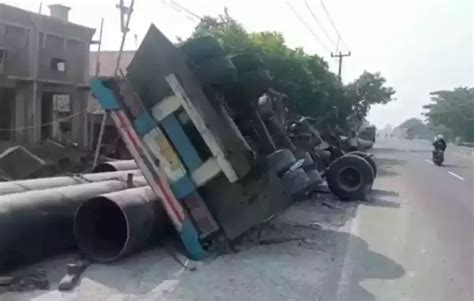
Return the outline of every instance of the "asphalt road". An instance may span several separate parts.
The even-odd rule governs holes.
[[[374,186],[372,200],[358,206],[356,216],[348,222],[343,230],[350,235],[347,241],[338,246],[338,261],[340,262],[327,277],[325,286],[319,300],[369,300],[443,300],[465,301],[474,299],[474,156],[447,150],[445,164],[441,167],[433,165],[430,160],[431,150],[429,143],[397,139],[387,139],[378,142],[374,150],[379,166],[379,175]]]
[[[340,202],[326,195],[296,203],[283,213],[248,234],[239,246],[239,252],[219,256],[208,261],[191,263],[183,257],[170,256],[173,252],[171,247],[159,247],[135,254],[111,265],[92,264],[85,272],[78,287],[72,292],[64,293],[56,290],[58,283],[64,274],[66,264],[77,261],[77,255],[71,254],[50,259],[18,271],[20,275],[38,268],[46,270],[52,289],[0,294],[0,300],[23,301],[69,301],[84,300],[99,301],[134,300],[222,300],[375,301],[474,301],[474,156],[455,152],[448,148],[444,167],[431,164],[431,148],[429,142],[391,139],[377,142],[374,151],[379,170],[370,201],[360,202]],[[278,242],[265,244],[255,243],[259,239]],[[188,263],[196,266],[196,272],[185,268]]]

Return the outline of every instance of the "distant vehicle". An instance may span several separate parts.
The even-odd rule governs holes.
[[[408,128],[407,130],[406,128],[405,134],[405,138],[411,140],[415,138],[415,133],[414,129],[410,128]]]
[[[376,136],[376,127],[373,125],[369,125],[365,126],[362,126],[357,135],[360,138],[365,140],[374,142],[375,144]]]

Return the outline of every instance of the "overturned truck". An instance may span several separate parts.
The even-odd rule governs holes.
[[[285,111],[278,100],[279,94],[271,89],[271,77],[258,55],[250,53],[238,53],[227,56],[214,38],[204,37],[192,40],[179,47],[174,46],[156,27],[152,25],[128,68],[124,78],[96,79],[91,82],[92,92],[114,121],[127,147],[180,237],[189,255],[195,259],[202,259],[222,241],[232,241],[246,231],[288,207],[293,201],[321,188],[322,179],[312,151],[296,145],[285,129]],[[374,175],[369,163],[360,156],[350,155],[335,160],[322,174],[327,178],[330,189],[343,198],[361,197],[369,191]],[[100,227],[100,221],[93,209],[81,211],[74,225],[79,229],[84,223],[91,227]],[[102,236],[102,245],[111,245],[115,237]],[[94,250],[100,252],[95,244]]]

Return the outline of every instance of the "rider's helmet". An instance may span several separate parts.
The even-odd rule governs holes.
[[[442,134],[438,134],[440,135],[437,135],[436,140],[444,140],[444,136]]]

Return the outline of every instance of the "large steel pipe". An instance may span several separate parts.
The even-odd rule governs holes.
[[[138,168],[136,163],[133,159],[131,160],[121,160],[105,162],[97,165],[93,170],[93,172],[105,172],[118,171],[129,170],[133,170]]]
[[[151,188],[148,186],[109,193],[91,198],[85,202],[78,208],[74,220],[74,234],[76,243],[80,250],[93,260],[101,262],[110,262],[142,248],[148,244],[155,238],[161,237],[169,228],[169,222]]]
[[[23,192],[33,190],[40,190],[65,186],[84,184],[85,183],[97,182],[115,179],[126,179],[130,173],[134,177],[141,176],[141,172],[138,170],[126,170],[124,171],[120,171],[88,174],[69,176],[64,176],[45,178],[4,182],[0,182],[0,196],[8,194]]]
[[[126,180],[110,180],[108,181],[71,186],[4,195],[0,197],[0,270],[4,270],[18,265],[36,260],[68,249],[74,246],[73,227],[73,217],[79,205],[84,201],[98,195],[129,188]],[[133,185],[140,186],[148,185],[143,177],[136,177]]]

